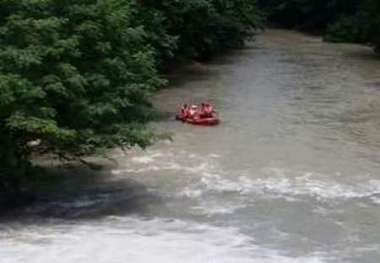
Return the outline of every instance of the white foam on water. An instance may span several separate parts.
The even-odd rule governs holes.
[[[246,206],[242,204],[212,204],[206,203],[198,206],[194,206],[191,208],[195,214],[205,215],[207,216],[211,216],[223,214],[232,214],[237,210],[243,208],[247,207]]]
[[[177,196],[182,197],[195,198],[199,198],[203,193],[204,192],[200,189],[193,189],[190,187],[185,187],[184,190],[183,190],[177,194]]]
[[[297,201],[303,196],[309,196],[321,202],[333,200],[338,201],[343,201],[351,199],[355,199],[366,198],[374,204],[380,204],[380,180],[369,180],[354,184],[341,183],[330,179],[320,179],[321,175],[303,171],[303,175],[295,176],[294,175],[302,172],[298,172],[291,174],[285,170],[276,168],[270,170],[277,172],[267,175],[265,169],[263,173],[266,177],[262,178],[251,178],[246,175],[242,176],[238,176],[233,180],[229,178],[220,171],[200,170],[198,174],[200,181],[192,186],[187,186],[180,194],[190,197],[196,198],[201,196],[203,192],[207,191],[222,192],[236,192],[242,195],[253,194],[270,195],[283,198],[289,201]],[[196,192],[196,195],[190,194]],[[246,172],[242,172],[244,175]],[[202,189],[201,193],[199,189]]]
[[[150,163],[154,162],[154,158],[147,156],[143,156],[141,157],[133,157],[131,161],[137,163],[147,164]]]
[[[174,263],[178,262],[189,263],[209,262],[222,263],[242,263],[246,262],[269,263],[319,263],[326,262],[322,256],[314,255],[296,258],[285,256],[278,252],[255,245],[253,239],[240,233],[237,229],[228,227],[224,228],[202,224],[190,223],[178,220],[165,220],[161,219],[145,220],[134,218],[109,217],[100,222],[92,223],[78,223],[74,225],[58,225],[26,227],[25,229],[12,230],[8,238],[0,238],[0,251],[2,262],[13,263],[97,263],[123,263],[127,262],[140,263],[151,262]]]
[[[238,177],[236,181],[232,181],[227,179],[218,179],[217,181],[206,175],[201,180],[205,185],[208,190],[219,191],[219,192],[232,191],[238,192],[242,194],[248,194],[252,193],[261,194],[272,194],[276,196],[285,198],[289,201],[296,201],[298,197],[305,196],[309,196],[316,199],[321,202],[328,201],[333,199],[337,201],[342,200],[365,198],[367,198],[375,204],[379,204],[380,186],[380,180],[373,180],[355,185],[344,184],[332,181],[324,181],[310,178],[306,179],[279,177],[252,179],[245,177]]]
[[[207,155],[211,158],[215,158],[216,159],[222,157],[220,155],[211,153],[212,154]]]
[[[142,156],[136,156],[132,158],[131,157],[131,162],[136,163],[144,164],[148,164],[153,162],[158,158],[163,156],[163,154],[159,152],[155,152],[157,153],[146,154]]]
[[[378,197],[371,197],[372,202],[376,204],[380,205],[380,196],[376,196]]]
[[[129,174],[129,173],[136,174],[147,173],[151,172],[172,171],[176,171],[188,174],[200,173],[214,168],[211,162],[207,161],[209,160],[218,158],[220,156],[215,154],[211,154],[207,157],[205,157],[183,151],[176,153],[168,152],[152,151],[146,153],[142,156],[137,156],[133,157],[125,162],[121,168],[112,170],[111,172],[116,175],[119,175],[124,173]]]
[[[307,171],[294,171],[283,168],[269,167],[253,171],[233,171],[237,174],[235,178],[222,169],[219,163],[219,155],[213,154],[199,155],[181,150],[179,153],[152,151],[142,156],[133,157],[131,163],[127,162],[126,167],[114,170],[113,173],[117,175],[126,174],[145,174],[160,173],[164,171],[170,171],[174,172],[176,176],[189,176],[199,179],[191,185],[187,185],[176,195],[181,197],[200,198],[205,192],[235,192],[242,195],[253,194],[260,194],[283,198],[289,201],[296,201],[303,196],[309,196],[321,202],[332,200],[341,201],[357,198],[366,198],[374,204],[380,204],[380,180],[368,180],[355,184],[349,184],[336,181],[331,178],[342,178],[344,176],[338,172],[334,176],[324,175]],[[253,177],[251,173],[255,173]]]

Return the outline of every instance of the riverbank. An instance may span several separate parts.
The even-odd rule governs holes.
[[[136,149],[127,156],[117,153],[113,156],[119,165],[91,174],[81,170],[74,174],[69,172],[46,200],[18,211],[17,215],[1,222],[0,253],[5,261],[12,263],[78,262],[107,263],[112,259],[115,263],[130,262],[209,262],[228,263],[232,262],[299,263],[337,263],[378,262],[380,258],[378,228],[380,187],[378,149],[375,137],[369,136],[363,141],[352,135],[351,124],[361,128],[359,135],[371,134],[379,118],[368,100],[379,91],[373,85],[379,76],[380,62],[368,54],[372,51],[366,47],[354,45],[338,45],[325,43],[319,38],[282,30],[270,30],[260,36],[251,48],[238,51],[209,63],[204,74],[181,73],[173,88],[162,90],[155,98],[156,106],[171,114],[182,101],[199,101],[209,97],[217,107],[223,119],[222,126],[209,129],[185,125],[170,118],[150,125],[154,128],[173,132],[173,141],[161,141],[144,151]],[[358,105],[365,106],[364,112]]]
[[[219,76],[219,68],[223,68],[237,59],[244,59],[244,56],[253,52],[262,50],[263,46],[283,50],[289,49],[300,54],[297,60],[285,58],[283,62],[289,65],[295,65],[304,56],[310,56],[311,60],[301,64],[311,66],[314,71],[321,60],[325,60],[331,65],[326,65],[327,68],[340,68],[348,71],[347,67],[355,69],[361,78],[365,79],[365,91],[358,90],[355,86],[349,85],[358,96],[347,111],[342,113],[338,116],[344,124],[340,129],[345,129],[348,136],[352,137],[357,143],[366,144],[371,147],[380,147],[380,138],[377,132],[380,127],[379,119],[380,105],[379,85],[380,81],[377,77],[380,72],[377,68],[378,60],[372,54],[370,48],[362,45],[324,43],[320,37],[278,29],[273,29],[263,34],[271,40],[264,43],[262,39],[257,43],[251,43],[246,49],[231,51],[227,55],[219,57],[209,63],[191,62],[184,64],[172,70],[166,76],[170,81],[171,85],[161,91],[152,98],[155,106],[162,112],[163,122],[154,123],[150,126],[162,133],[178,129],[172,120],[179,105],[186,103],[197,103],[201,101],[208,100],[218,106],[227,102],[217,97],[220,87],[224,85],[223,80],[227,75],[216,81],[214,77]],[[45,173],[47,178],[60,174],[59,170],[63,169],[61,174],[77,174],[77,170],[86,171],[87,174],[115,169],[118,165],[117,160],[123,160],[125,156],[132,156],[140,151],[136,149],[128,152],[117,150],[111,151],[110,159],[91,157],[84,158],[83,162],[75,161],[64,161],[53,158],[49,155],[34,158],[34,164],[43,168],[40,172]],[[322,92],[327,88],[322,86],[324,81],[317,85],[301,89],[305,92]],[[44,176],[31,179],[32,192],[37,194],[40,183],[38,178],[42,179],[42,185],[45,181]],[[330,59],[337,52],[350,66],[335,65],[337,62]],[[321,54],[313,54],[312,50],[320,45],[330,48]],[[26,194],[26,204],[38,199],[34,194]],[[182,131],[198,132],[196,128],[184,125]],[[346,81],[347,75],[341,75],[341,81]],[[298,46],[303,46],[305,50],[297,50]],[[278,77],[278,72],[269,77]],[[226,119],[228,126],[232,120]],[[327,82],[328,86],[335,83]],[[47,179],[54,181],[60,181],[55,179]]]

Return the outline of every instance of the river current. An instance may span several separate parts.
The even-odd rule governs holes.
[[[182,103],[208,100],[216,106],[222,119],[221,126],[208,128],[185,125],[170,118],[151,125],[157,130],[172,132],[173,141],[162,141],[145,151],[136,149],[126,155],[118,150],[113,153],[118,165],[94,174],[85,170],[62,175],[63,180],[58,189],[51,189],[36,204],[0,219],[0,263],[69,263],[182,262],[187,263],[210,262],[300,263],[347,262],[380,263],[380,61],[367,46],[323,43],[320,38],[282,30],[269,30],[257,37],[256,41],[247,48],[219,58],[207,65],[195,65],[175,74],[171,88],[162,91],[154,98],[156,106],[173,116],[177,107]]]

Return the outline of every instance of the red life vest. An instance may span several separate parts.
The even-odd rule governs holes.
[[[213,105],[206,105],[204,109],[204,111],[206,114],[211,115],[214,111],[213,107],[211,106]]]

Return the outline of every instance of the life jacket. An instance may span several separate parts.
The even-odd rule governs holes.
[[[191,116],[194,116],[197,111],[194,109],[189,109],[188,113],[190,117]]]
[[[197,116],[198,116],[199,112],[199,109],[197,108],[193,108],[191,105],[188,110],[188,114],[187,117],[194,118]]]
[[[202,105],[200,111],[200,115],[202,116],[206,115],[206,106],[204,105]]]
[[[182,116],[186,116],[187,115],[187,111],[186,107],[182,107],[181,110],[181,114]]]
[[[189,114],[189,106],[187,105],[183,105],[180,110],[181,115],[186,118]]]
[[[207,115],[211,115],[214,111],[213,106],[208,104],[208,105],[205,106],[204,111]]]

